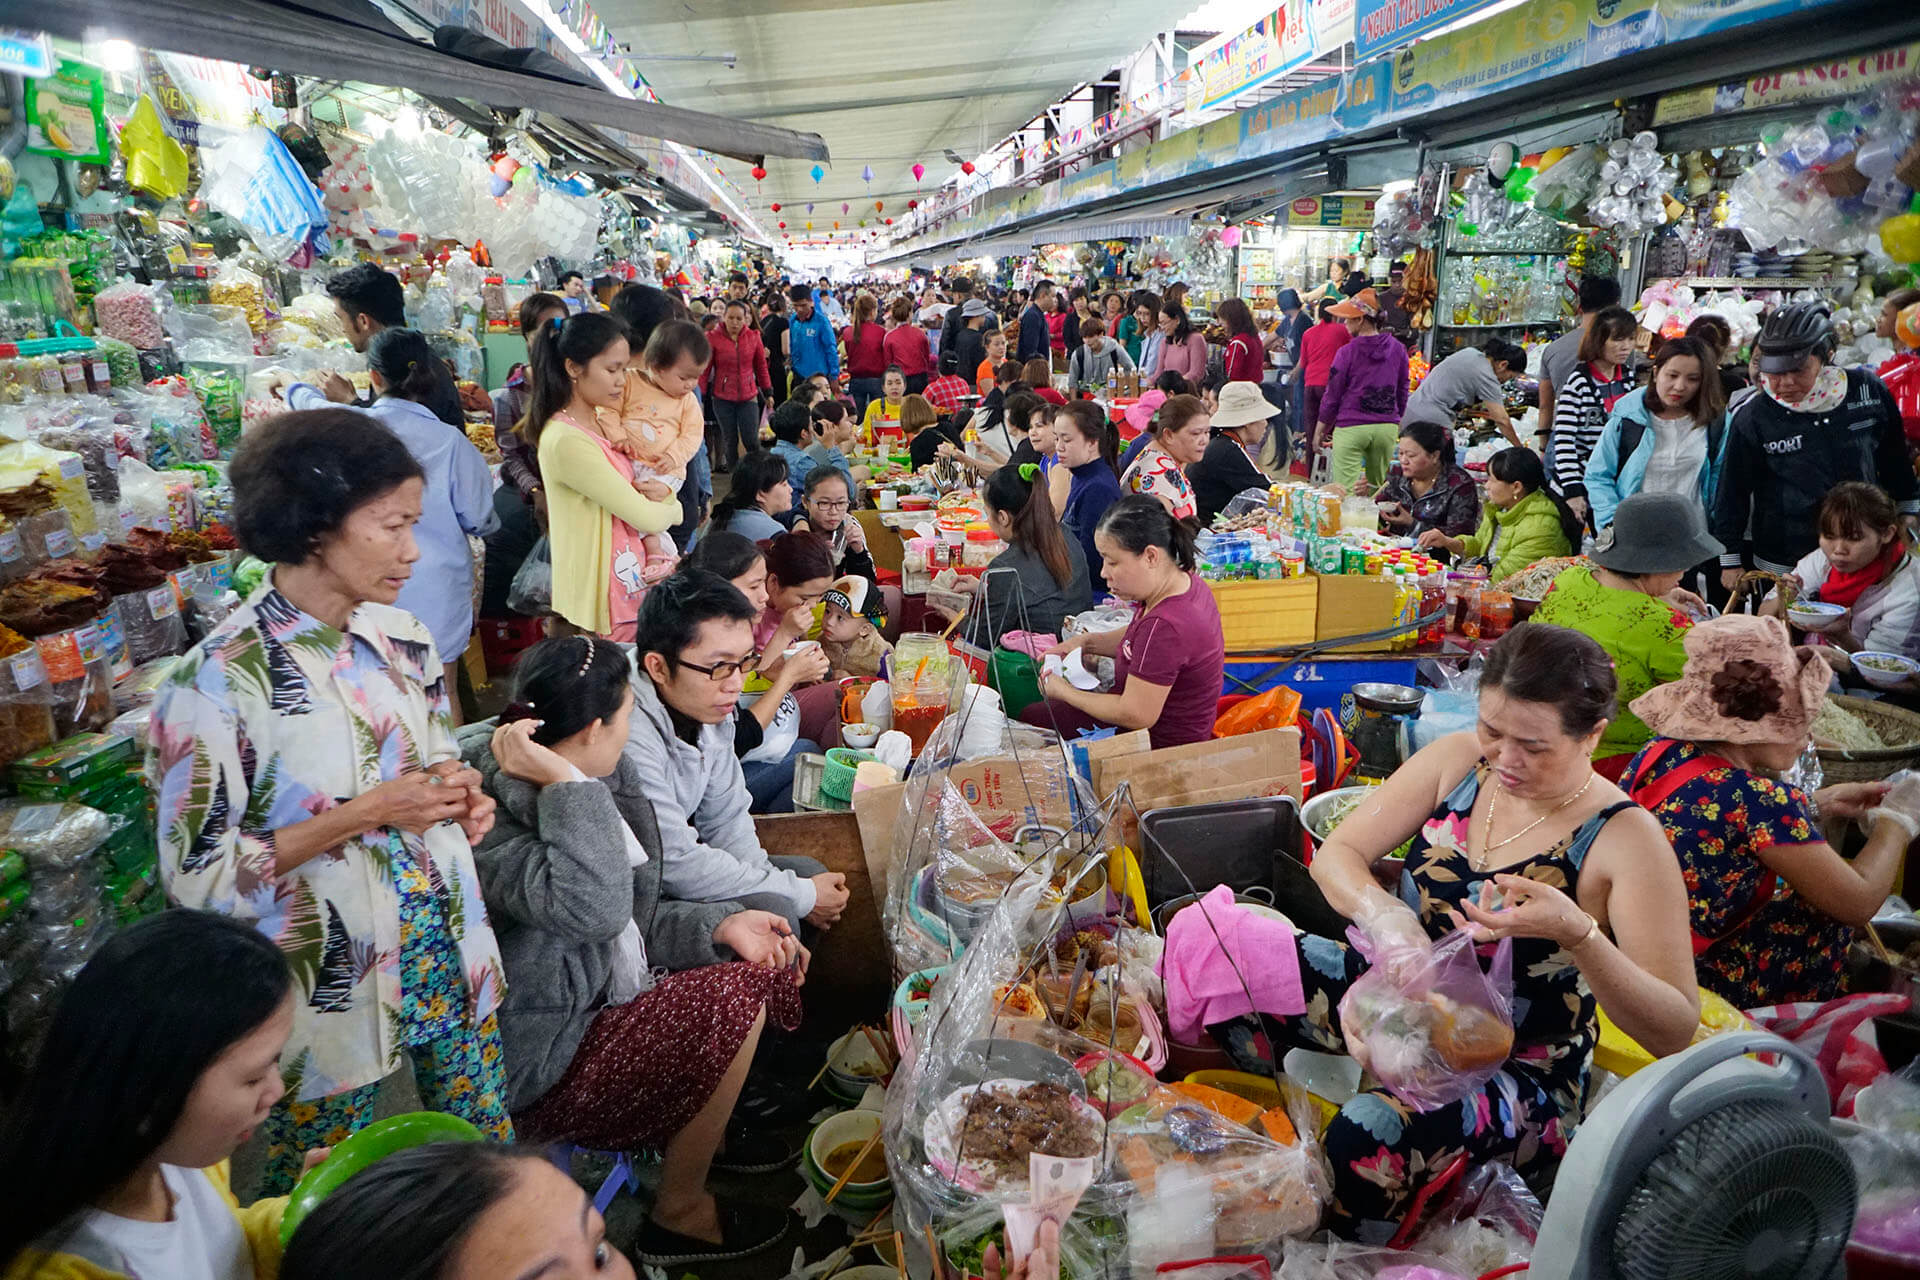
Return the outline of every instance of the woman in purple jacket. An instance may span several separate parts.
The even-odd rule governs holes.
[[[1406,346],[1380,328],[1381,307],[1371,287],[1329,310],[1332,315],[1343,319],[1354,338],[1338,351],[1318,410],[1321,433],[1332,432],[1331,483],[1342,489],[1351,489],[1364,471],[1370,491],[1384,482],[1392,460],[1408,396],[1409,362]]]

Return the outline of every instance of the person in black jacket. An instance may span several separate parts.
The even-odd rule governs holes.
[[[943,355],[954,350],[965,327],[964,308],[970,302],[975,302],[987,310],[975,313],[986,316],[982,331],[991,331],[999,328],[998,319],[989,303],[983,298],[976,298],[973,281],[969,277],[959,276],[952,280],[950,286],[954,302],[947,310],[943,321],[939,354]],[[971,382],[971,366],[962,361],[961,369]]]
[[[1920,517],[1920,485],[1908,460],[1901,417],[1893,395],[1873,373],[1828,364],[1837,342],[1829,312],[1824,304],[1799,302],[1769,314],[1757,344],[1762,387],[1734,409],[1711,517],[1711,532],[1728,550],[1721,558],[1723,584],[1730,589],[1742,572],[1739,548],[1751,529],[1751,562],[1756,569],[1785,574],[1818,544],[1817,511],[1826,492],[1843,481],[1862,481],[1880,486],[1895,500],[1910,531]]]
[[[1055,286],[1052,281],[1042,280],[1035,285],[1029,303],[1020,318],[1017,357],[1021,363],[1036,358],[1051,360],[1051,340],[1046,316],[1052,309],[1052,302]]]
[[[1195,495],[1198,517],[1203,528],[1239,493],[1249,488],[1266,490],[1273,481],[1255,462],[1268,431],[1268,418],[1275,411],[1255,382],[1229,382],[1221,390],[1218,409],[1211,415],[1212,437],[1201,459],[1189,466],[1187,474]]]

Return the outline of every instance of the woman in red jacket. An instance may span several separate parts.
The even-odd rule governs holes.
[[[724,442],[725,458],[715,460],[730,468],[739,455],[757,448],[762,398],[771,396],[771,382],[765,346],[752,320],[752,312],[746,301],[737,299],[727,302],[721,324],[707,332],[713,355],[702,378],[702,388],[709,398]]]
[[[920,394],[924,391],[932,373],[931,352],[927,331],[915,323],[911,300],[904,295],[893,300],[890,313],[895,325],[886,332],[883,342],[883,349],[888,367],[898,366],[905,377],[905,394]]]
[[[886,329],[878,320],[878,301],[869,293],[862,292],[854,300],[852,321],[841,334],[845,352],[849,391],[853,398],[855,418],[862,417],[869,401],[883,394],[883,378],[889,362],[885,350]]]
[[[1264,348],[1250,308],[1244,300],[1234,296],[1223,301],[1215,312],[1230,334],[1224,356],[1224,380],[1260,383],[1264,372]]]

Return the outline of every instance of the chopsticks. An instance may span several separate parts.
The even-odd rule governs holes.
[[[1865,930],[1868,938],[1881,961],[1887,964],[1891,969],[1898,969],[1899,965],[1896,959],[1885,945],[1871,921],[1865,923]]]
[[[880,1142],[882,1135],[882,1128],[877,1128],[872,1134],[823,1198],[823,1202],[830,1205],[851,1179],[854,1172],[862,1162]]]

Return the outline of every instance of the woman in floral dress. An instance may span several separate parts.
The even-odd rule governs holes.
[[[463,1116],[497,1139],[511,1138],[496,1017],[505,984],[468,844],[492,826],[493,802],[457,757],[443,672],[424,624],[390,605],[411,575],[423,488],[420,467],[393,433],[349,410],[285,414],[249,436],[232,464],[236,533],[244,549],[276,566],[267,584],[177,664],[154,704],[147,771],[158,796],[162,871],[172,901],[245,919],[282,946],[295,974],[295,1026],[281,1064],[288,1092],[269,1117],[264,1195],[284,1192],[296,1178],[304,1150],[336,1143],[368,1122],[380,1079],[410,1061],[425,1106]]]
[[[1784,624],[1773,618],[1729,614],[1688,632],[1683,677],[1639,698],[1632,706],[1656,735],[1627,768],[1622,783],[1662,823],[1677,855],[1686,885],[1699,983],[1742,1009],[1831,1000],[1842,991],[1845,958],[1857,927],[1871,919],[1890,894],[1904,853],[1920,827],[1920,779],[1908,780],[1890,794],[1886,782],[1837,784],[1809,795],[1778,778],[1807,748],[1813,719],[1825,699],[1830,671],[1814,649],[1793,649]],[[1870,833],[1860,854],[1848,861],[1825,842],[1816,817],[1861,820]]]
[[[1686,897],[1674,858],[1657,823],[1591,769],[1590,753],[1613,711],[1615,686],[1606,656],[1592,640],[1565,629],[1529,623],[1518,626],[1489,652],[1481,682],[1479,731],[1448,736],[1416,754],[1343,822],[1318,852],[1311,871],[1330,903],[1363,931],[1369,953],[1314,934],[1296,934],[1305,1009],[1296,1016],[1252,1015],[1208,1028],[1240,1063],[1265,1069],[1290,1044],[1368,1061],[1368,1045],[1348,1033],[1337,1010],[1350,986],[1375,964],[1409,981],[1430,962],[1432,942],[1464,927],[1483,945],[1511,937],[1515,1028],[1512,1053],[1486,1086],[1456,1103],[1423,1110],[1378,1087],[1345,1103],[1324,1135],[1335,1193],[1329,1226],[1344,1236],[1378,1244],[1392,1237],[1418,1190],[1458,1157],[1506,1160],[1528,1178],[1549,1171],[1567,1149],[1567,1129],[1583,1112],[1600,1002],[1630,1036],[1658,1055],[1686,1048],[1698,1023],[1698,1001],[1686,937]],[[1397,896],[1381,888],[1370,873],[1373,861],[1412,838]]]

